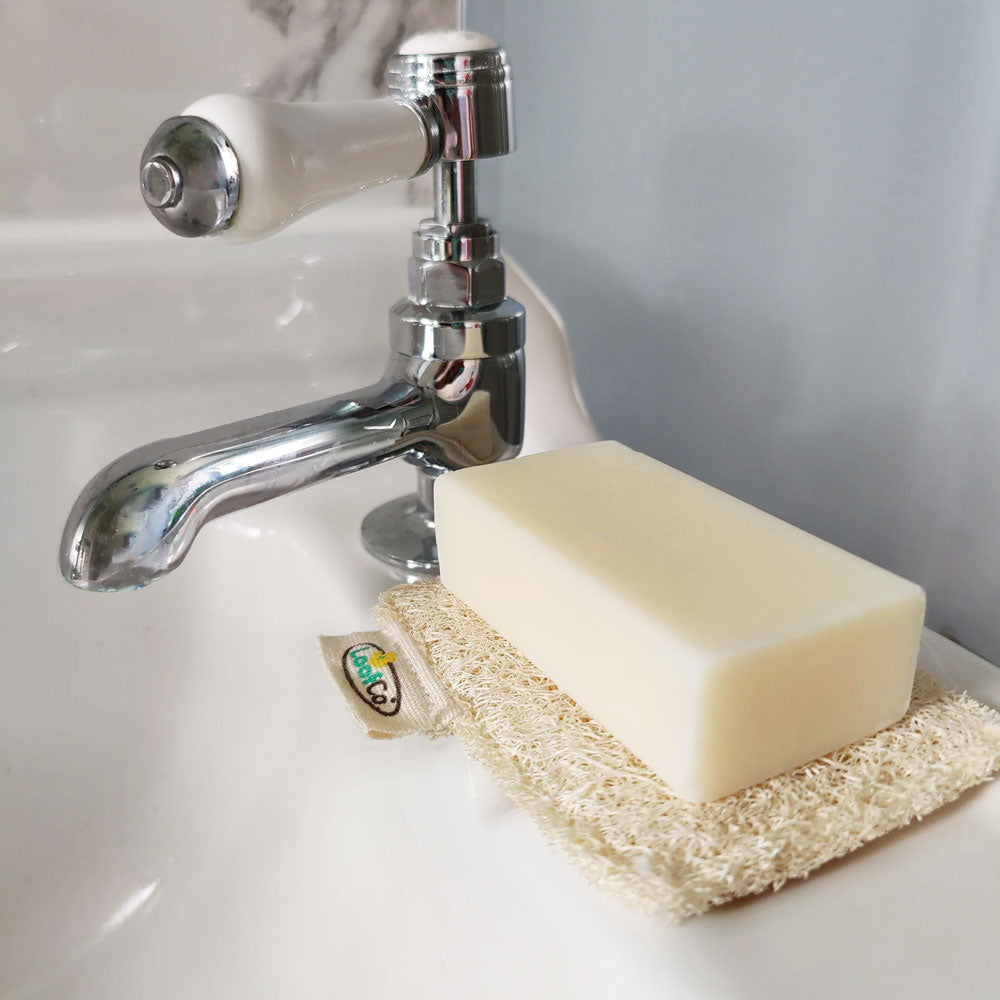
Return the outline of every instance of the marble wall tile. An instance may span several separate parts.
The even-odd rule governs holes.
[[[62,0],[0,1],[0,214],[86,214],[137,209],[136,171],[138,158],[151,130],[162,120],[204,94],[227,91],[294,100],[363,98],[378,94],[386,60],[403,37],[427,28],[456,26],[459,16],[460,0],[172,0],[170,4],[112,0],[95,0],[87,4]]]

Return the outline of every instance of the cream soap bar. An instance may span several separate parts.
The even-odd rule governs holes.
[[[909,704],[925,604],[922,588],[619,443],[600,442],[449,473],[437,481],[436,520],[442,582],[682,796],[700,802],[721,797],[849,744],[899,720]]]

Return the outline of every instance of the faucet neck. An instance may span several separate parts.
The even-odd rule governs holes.
[[[440,161],[434,168],[435,222],[450,229],[476,223],[478,219],[477,210],[475,165],[474,161]]]
[[[505,271],[499,248],[499,239],[488,220],[479,217],[477,204],[475,151],[466,156],[442,157],[434,165],[434,216],[422,221],[413,238],[413,248],[409,268],[409,303],[426,309],[425,321],[434,326],[437,318],[435,311],[448,310],[450,314],[458,313],[463,320],[473,318],[480,311],[501,305],[505,299]]]

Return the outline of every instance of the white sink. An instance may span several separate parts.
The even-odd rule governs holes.
[[[941,995],[945,978],[951,996],[984,997],[1000,920],[1000,787],[990,786],[922,825],[771,897],[728,908],[679,928],[631,913],[585,885],[450,741],[370,742],[355,729],[317,654],[315,636],[361,628],[379,592],[395,582],[360,547],[358,523],[372,506],[413,489],[413,469],[391,462],[209,523],[179,571],[144,591],[111,595],[77,592],[58,575],[57,548],[64,519],[81,486],[110,459],[139,444],[359,387],[378,378],[387,353],[386,311],[405,286],[405,262],[418,210],[372,205],[362,198],[266,243],[241,248],[170,238],[146,219],[62,227],[9,223],[0,229],[0,462],[4,471],[0,672],[0,997],[75,998],[476,996],[671,997],[830,996]],[[555,317],[515,273],[509,291],[528,306],[528,451],[560,446],[596,436],[576,396],[566,343]],[[928,635],[925,653],[945,675],[1000,704],[1000,673],[941,638]]]

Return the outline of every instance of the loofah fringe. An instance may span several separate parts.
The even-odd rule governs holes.
[[[738,897],[773,889],[935,810],[1000,769],[1000,715],[969,697],[944,690],[928,674],[918,673],[909,713],[894,726],[819,760],[713,803],[697,804],[675,797],[661,780],[520,655],[513,646],[435,580],[398,587],[384,594],[374,612],[377,624],[405,629],[456,700],[453,728],[472,757],[487,766],[511,798],[531,815],[550,842],[564,852],[584,877],[643,910],[685,919]]]

